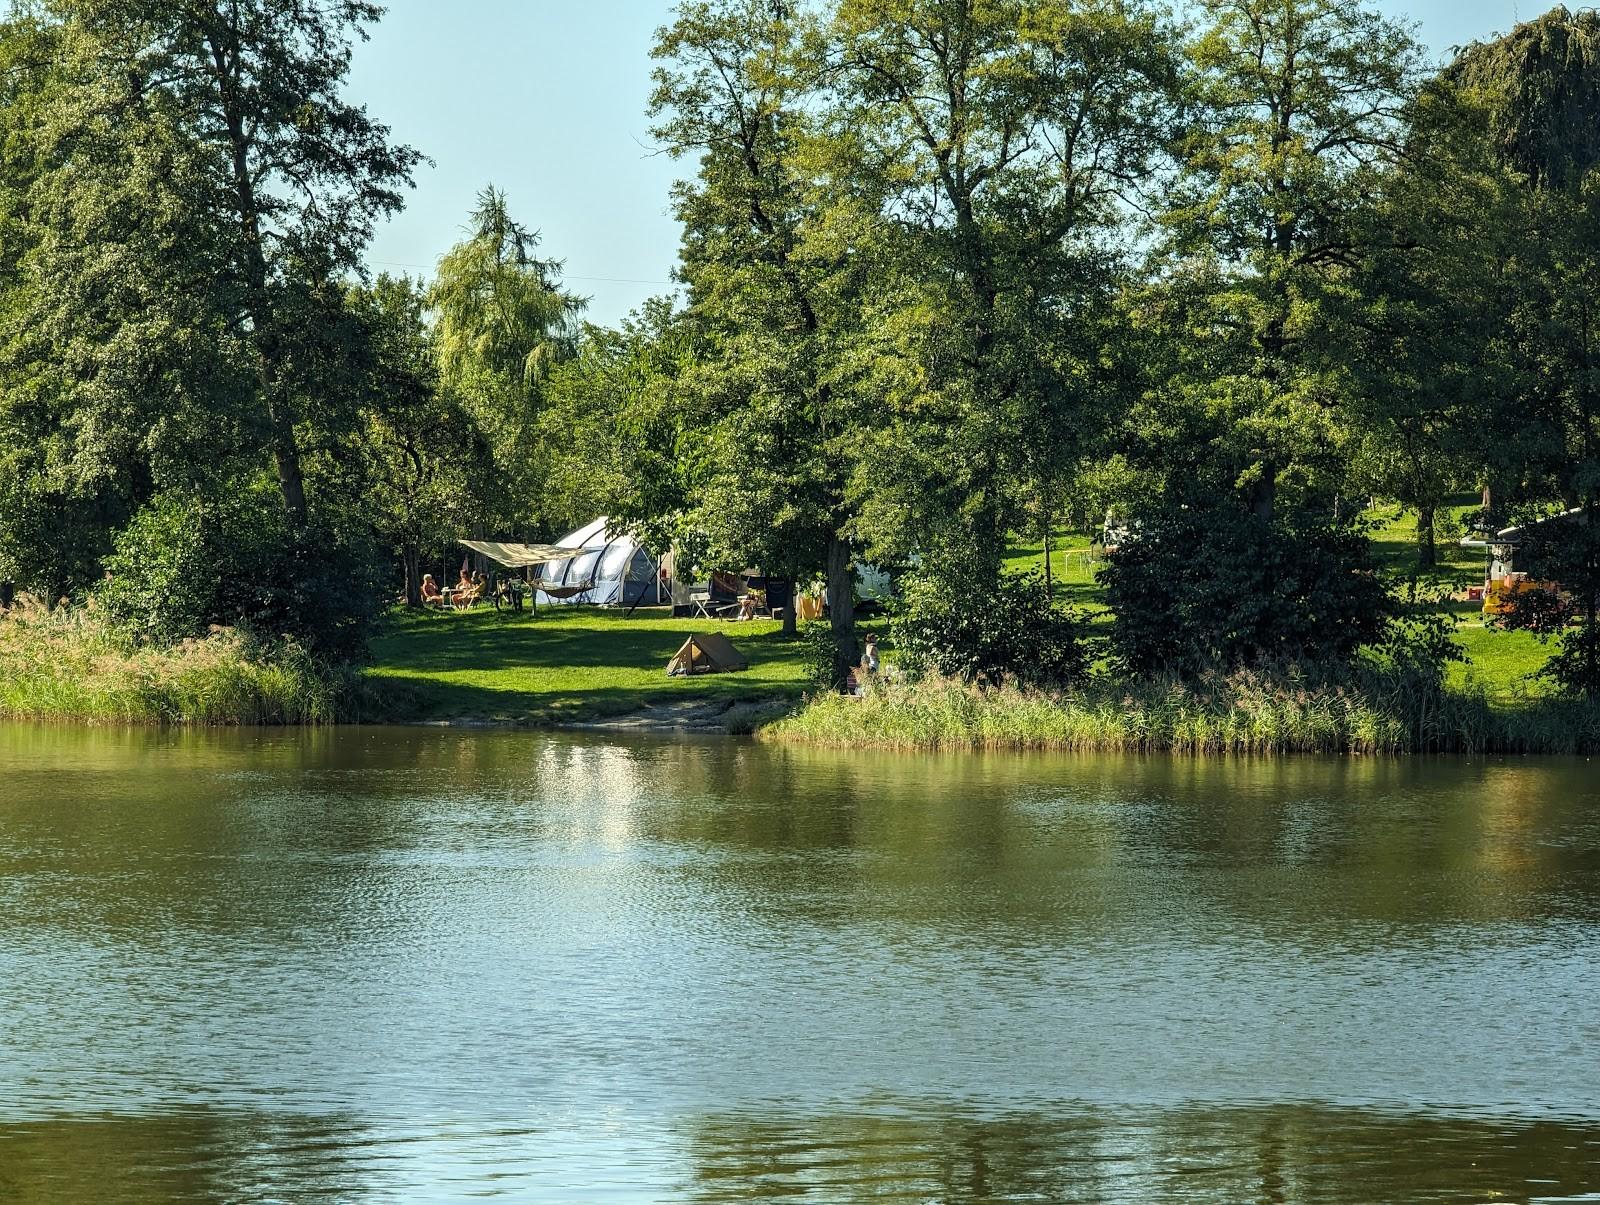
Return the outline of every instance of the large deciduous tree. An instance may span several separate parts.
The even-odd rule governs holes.
[[[1520,558],[1526,569],[1560,583],[1569,599],[1558,607],[1533,597],[1512,621],[1560,638],[1560,648],[1547,668],[1563,685],[1600,696],[1600,141],[1595,124],[1600,112],[1600,14],[1558,8],[1494,41],[1469,47],[1453,63],[1448,78],[1473,92],[1487,110],[1490,142],[1503,166],[1516,176],[1515,207],[1503,218],[1499,244],[1484,251],[1503,255],[1507,266],[1497,298],[1505,316],[1509,383],[1489,409],[1487,429],[1517,433],[1491,456],[1505,475],[1521,483],[1524,511],[1535,514],[1564,507],[1578,512],[1575,519],[1541,528]]]
[[[26,188],[25,218],[31,243],[5,308],[4,361],[6,421],[26,421],[49,453],[35,468],[39,496],[57,499],[62,510],[92,498],[103,527],[78,534],[88,554],[72,571],[85,574],[116,524],[155,492],[173,485],[225,492],[243,475],[270,464],[291,533],[307,529],[309,509],[301,458],[305,432],[328,419],[326,370],[339,353],[321,330],[338,277],[355,269],[375,221],[396,208],[417,156],[342,95],[352,41],[381,10],[358,0],[47,0],[33,11],[59,37],[59,49],[16,137],[25,141],[37,172]]]
[[[1343,289],[1375,226],[1365,219],[1375,175],[1400,155],[1403,117],[1418,78],[1419,50],[1407,31],[1354,0],[1201,0],[1203,30],[1192,45],[1194,119],[1182,142],[1174,203],[1162,217],[1168,240],[1156,288],[1176,278],[1183,286],[1167,303],[1181,316],[1171,335],[1176,358],[1160,391],[1193,415],[1205,415],[1214,469],[1199,486],[1209,492],[1236,490],[1260,519],[1271,521],[1285,485],[1293,490],[1292,502],[1322,505],[1338,488],[1348,427],[1341,413],[1345,387],[1338,358],[1327,355],[1329,297]]]
[[[868,444],[860,478],[864,528],[878,542],[902,553],[917,552],[955,577],[992,584],[1020,501],[1052,483],[1094,421],[1104,396],[1102,330],[1116,275],[1118,233],[1151,176],[1153,157],[1173,132],[1174,47],[1153,13],[1128,0],[1043,0],[842,0],[831,24],[829,56],[840,99],[830,119],[850,174],[877,183],[891,234],[877,249],[879,303],[871,317],[888,422]]]
[[[420,607],[423,556],[440,551],[471,529],[493,477],[493,450],[468,406],[440,380],[433,330],[426,323],[426,294],[421,282],[381,275],[371,286],[350,289],[346,301],[363,355],[354,395],[361,408],[355,438],[321,452],[311,463],[313,477],[328,479],[327,490],[342,489],[347,510],[369,525],[380,542],[400,555],[407,606]]]
[[[1437,80],[1419,96],[1409,117],[1404,155],[1375,181],[1374,201],[1349,286],[1325,311],[1334,334],[1328,339],[1347,368],[1345,399],[1354,429],[1353,487],[1362,493],[1395,499],[1416,511],[1417,568],[1425,572],[1435,568],[1437,516],[1449,493],[1486,479],[1493,425],[1485,422],[1509,384],[1503,301],[1507,290],[1508,257],[1497,252],[1515,221],[1516,206],[1506,173],[1496,165],[1483,138],[1484,108],[1459,88]]]
[[[684,230],[679,273],[689,292],[682,322],[695,342],[695,362],[675,383],[693,418],[684,435],[698,446],[683,521],[707,538],[713,555],[778,570],[788,581],[822,570],[826,576],[839,679],[855,659],[850,509],[844,496],[863,415],[841,365],[860,321],[860,267],[850,259],[852,236],[872,214],[857,198],[846,199],[817,164],[818,67],[805,42],[813,27],[782,0],[727,0],[686,4],[658,37],[652,110],[657,138],[676,156],[693,157],[697,172],[674,190],[674,207]],[[794,631],[795,607],[784,608],[785,629]]]

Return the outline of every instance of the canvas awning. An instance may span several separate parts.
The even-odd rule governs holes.
[[[514,569],[523,568],[572,557],[577,549],[545,544],[528,544],[473,540],[459,540],[460,544],[482,555],[504,567]]]

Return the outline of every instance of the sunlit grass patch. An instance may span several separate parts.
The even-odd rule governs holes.
[[[470,717],[548,722],[621,714],[657,702],[696,699],[732,702],[754,699],[799,698],[808,680],[803,643],[784,639],[776,621],[729,622],[672,618],[662,612],[641,609],[633,614],[590,607],[561,607],[517,614],[480,608],[467,613],[396,611],[373,645],[373,662],[364,679],[379,686],[405,685],[412,693],[416,718]],[[750,667],[742,672],[669,679],[666,663],[689,633],[720,631],[749,659]]]
[[[828,695],[812,699],[806,708],[762,731],[768,739],[833,746],[955,750],[1006,749],[1223,754],[1466,752],[1579,753],[1600,751],[1600,706],[1579,700],[1546,698],[1502,706],[1478,690],[1415,690],[1377,678],[1324,681],[1241,672],[1197,682],[1094,680],[1079,689],[1057,693],[972,686],[950,681],[882,682],[863,697]]]

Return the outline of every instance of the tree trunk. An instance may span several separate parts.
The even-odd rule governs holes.
[[[797,634],[797,607],[798,595],[796,590],[799,568],[792,563],[786,567],[787,583],[787,594],[783,601],[782,635],[786,638],[794,638]],[[774,601],[769,597],[769,606]]]
[[[1044,580],[1046,588],[1046,598],[1053,598],[1053,583],[1052,576],[1050,528],[1047,520],[1044,528],[1042,544],[1043,548]]]
[[[268,295],[268,268],[262,243],[260,210],[255,191],[255,175],[250,162],[251,140],[247,132],[239,76],[239,52],[236,34],[220,27],[211,31],[210,46],[220,103],[229,138],[236,212],[243,244],[247,290],[245,302],[260,363],[262,396],[272,436],[272,450],[281,493],[292,527],[299,531],[306,526],[307,512],[302,471],[292,415],[281,394],[281,351]]]
[[[1417,559],[1418,567],[1425,570],[1434,568],[1437,561],[1435,541],[1435,507],[1432,503],[1419,506],[1416,527]]]
[[[832,534],[828,541],[826,557],[826,580],[831,630],[835,643],[834,684],[836,689],[843,687],[850,672],[860,660],[854,630],[854,578],[849,540]]]
[[[1270,522],[1274,516],[1276,492],[1276,466],[1270,463],[1263,464],[1261,476],[1251,489],[1251,508],[1256,517],[1264,522]]]
[[[415,545],[408,545],[402,549],[405,582],[404,591],[406,606],[410,608],[420,608],[422,605],[420,589],[420,551]]]

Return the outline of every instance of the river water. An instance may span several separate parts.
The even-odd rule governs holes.
[[[841,754],[718,740],[655,740],[427,729],[183,732],[0,727],[0,1201],[426,1200],[497,1194],[533,1200],[1565,1201],[1600,1195],[1600,777],[1589,761],[1222,760]]]

